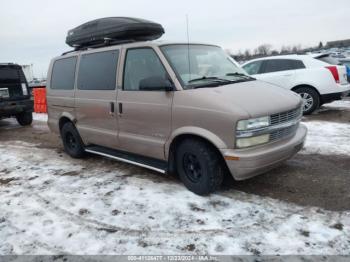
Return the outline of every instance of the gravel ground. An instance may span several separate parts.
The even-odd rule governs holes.
[[[349,142],[350,100],[325,105],[317,114],[302,119],[309,129],[309,137],[304,150],[277,169],[249,180],[227,183],[221,191],[208,197],[199,197],[186,190],[177,179],[159,174],[140,168],[95,156],[82,160],[71,159],[64,153],[59,138],[48,131],[44,115],[37,115],[32,127],[19,127],[14,120],[0,120],[0,240],[0,254],[183,254],[187,253],[200,254],[349,254],[350,246],[350,153]]]

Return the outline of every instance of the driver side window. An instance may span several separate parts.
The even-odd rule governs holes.
[[[129,49],[126,55],[124,71],[123,90],[130,91],[140,91],[140,83],[144,80],[154,78],[162,78],[166,79],[167,74],[165,69],[162,64],[159,58],[153,49],[149,48],[139,48],[135,49]]]
[[[253,62],[248,64],[244,66],[243,67],[244,70],[250,75],[255,75],[260,73],[260,69],[261,67],[262,61],[255,61],[257,62]]]

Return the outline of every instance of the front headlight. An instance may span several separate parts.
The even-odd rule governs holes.
[[[238,148],[244,148],[258,145],[262,144],[267,143],[269,142],[270,136],[269,134],[266,134],[262,135],[253,137],[245,138],[241,138],[237,139],[236,144]]]
[[[237,128],[238,131],[243,131],[253,129],[258,129],[260,128],[269,126],[270,123],[269,118],[267,115],[266,117],[262,117],[253,119],[243,120],[238,121]]]

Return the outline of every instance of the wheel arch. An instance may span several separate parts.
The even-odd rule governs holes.
[[[294,86],[291,90],[295,92],[297,89],[305,87],[313,89],[319,96],[321,98],[320,92],[312,85],[306,84],[301,84]]]
[[[73,116],[67,113],[63,113],[60,117],[58,123],[59,131],[61,131],[62,127],[68,122],[70,122],[74,124],[75,126],[75,122],[76,122]]]
[[[189,131],[185,132],[178,132],[174,135],[172,137],[167,144],[165,154],[166,152],[166,159],[168,159],[169,169],[169,173],[174,174],[176,173],[175,157],[176,149],[180,144],[180,143],[186,139],[195,139],[200,140],[207,144],[218,153],[219,157],[224,161],[222,162],[226,164],[226,163],[219,149],[224,147],[225,149],[226,145],[220,138],[213,134],[208,131],[204,131],[212,135],[208,136],[202,133],[204,132],[196,132],[195,133],[195,129],[192,129],[192,132]]]
[[[294,87],[291,89],[293,92],[297,92],[298,89],[303,88],[307,88],[311,90],[316,94],[318,99],[317,103],[310,108],[310,110],[306,111],[303,112],[304,115],[312,114],[314,111],[315,110],[316,110],[323,104],[322,97],[320,93],[314,86],[310,85],[302,84],[303,85],[298,85]]]

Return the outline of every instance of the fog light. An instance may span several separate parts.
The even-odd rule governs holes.
[[[244,148],[258,145],[263,144],[269,142],[270,136],[269,134],[265,134],[263,135],[247,138],[243,138],[237,139],[236,144],[238,148]]]

